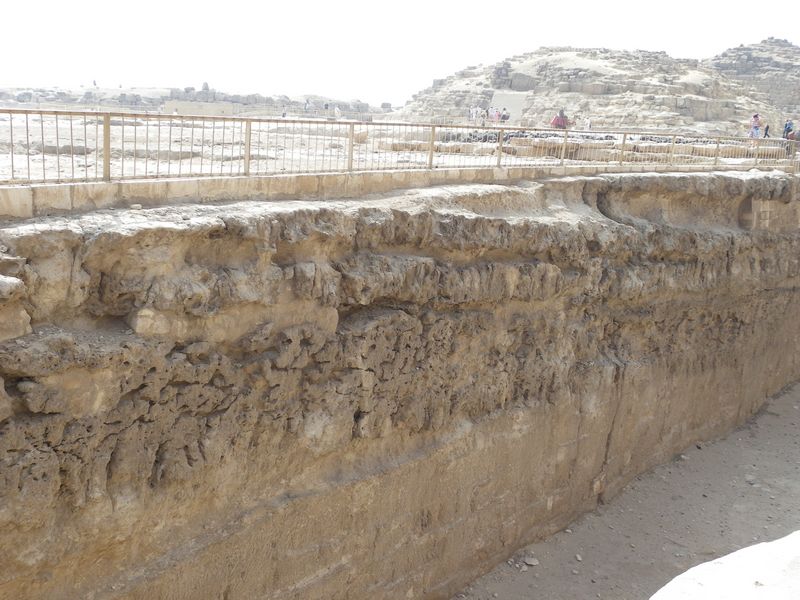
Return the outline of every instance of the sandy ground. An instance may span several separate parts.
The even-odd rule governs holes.
[[[584,600],[589,599],[636,600],[647,599],[674,577],[693,566],[758,542],[776,540],[800,528],[800,383],[767,403],[756,417],[724,439],[700,443],[685,450],[672,461],[636,478],[620,495],[547,540],[526,547],[453,598],[475,600]]]

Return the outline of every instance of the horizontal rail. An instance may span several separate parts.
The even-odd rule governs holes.
[[[506,121],[479,127],[468,124],[445,125],[391,121],[362,121],[325,118],[274,118],[164,114],[111,111],[77,111],[0,108],[0,184],[27,184],[49,182],[80,182],[185,177],[295,174],[371,171],[377,170],[506,168],[536,166],[574,166],[689,167],[697,170],[775,168],[795,173],[800,165],[796,142],[777,138],[754,139],[731,136],[707,136],[665,131],[597,130],[571,130],[513,126]]]

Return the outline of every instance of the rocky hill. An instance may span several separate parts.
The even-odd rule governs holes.
[[[710,60],[708,64],[723,74],[763,93],[773,105],[785,112],[789,116],[797,116],[800,111],[800,47],[781,39],[769,38],[758,44],[737,47],[726,51]]]
[[[468,116],[470,106],[509,108],[514,122],[535,126],[547,126],[555,111],[562,108],[581,126],[590,118],[592,127],[654,129],[666,128],[715,134],[744,135],[750,114],[760,112],[776,128],[784,113],[770,104],[767,94],[753,89],[747,82],[728,77],[713,65],[696,60],[675,59],[662,52],[550,47],[513,57],[490,66],[470,67],[444,79],[435,80],[431,87],[415,95],[399,114],[419,118],[438,116],[461,118]]]

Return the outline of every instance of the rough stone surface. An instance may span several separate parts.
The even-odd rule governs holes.
[[[708,61],[672,58],[663,52],[614,50],[602,48],[546,47],[492,64],[454,74],[419,92],[397,114],[417,120],[432,116],[466,118],[472,106],[501,108],[513,98],[508,91],[523,95],[510,107],[512,123],[547,128],[558,109],[565,109],[577,129],[585,128],[589,119],[593,128],[667,129],[674,132],[696,131],[708,135],[747,136],[750,116],[758,111],[772,127],[773,135],[780,136],[784,118],[796,110],[800,78],[796,74],[800,60],[800,48],[785,41],[770,39],[756,45],[732,49]]]
[[[728,50],[708,61],[709,65],[731,78],[756,89],[768,99],[770,103],[783,111],[783,116],[796,116],[800,109],[800,75],[797,71],[800,67],[800,48],[784,39],[769,38],[757,44],[739,46]],[[782,121],[772,123],[775,135],[780,135],[783,125]]]
[[[766,397],[797,377],[799,240],[795,232],[743,231],[737,221],[742,203],[786,204],[792,196],[787,177],[774,174],[621,175],[508,185],[451,186],[350,201],[239,203],[107,211],[0,225],[8,280],[0,308],[15,303],[28,314],[34,331],[0,344],[0,598],[443,598],[524,544],[561,527],[645,469],[671,456],[693,440],[722,432],[751,415]]]

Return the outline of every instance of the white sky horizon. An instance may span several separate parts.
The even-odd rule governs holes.
[[[450,0],[385,3],[363,0],[343,0],[337,3],[312,0],[292,4],[237,1],[227,3],[139,0],[123,9],[101,0],[39,0],[35,5],[9,0],[2,10],[7,24],[0,39],[0,50],[8,58],[0,71],[0,87],[89,87],[95,79],[101,88],[201,87],[203,82],[225,93],[299,96],[318,95],[344,100],[361,100],[376,106],[387,101],[399,107],[437,78],[444,78],[468,66],[492,63],[545,46],[601,47],[617,50],[661,50],[675,58],[707,59],[731,47],[756,43],[771,36],[800,45],[797,5],[787,0],[764,0],[752,18],[729,3],[673,0],[659,12],[642,0],[608,0],[602,3],[578,0],[544,4],[514,0],[494,4]]]

